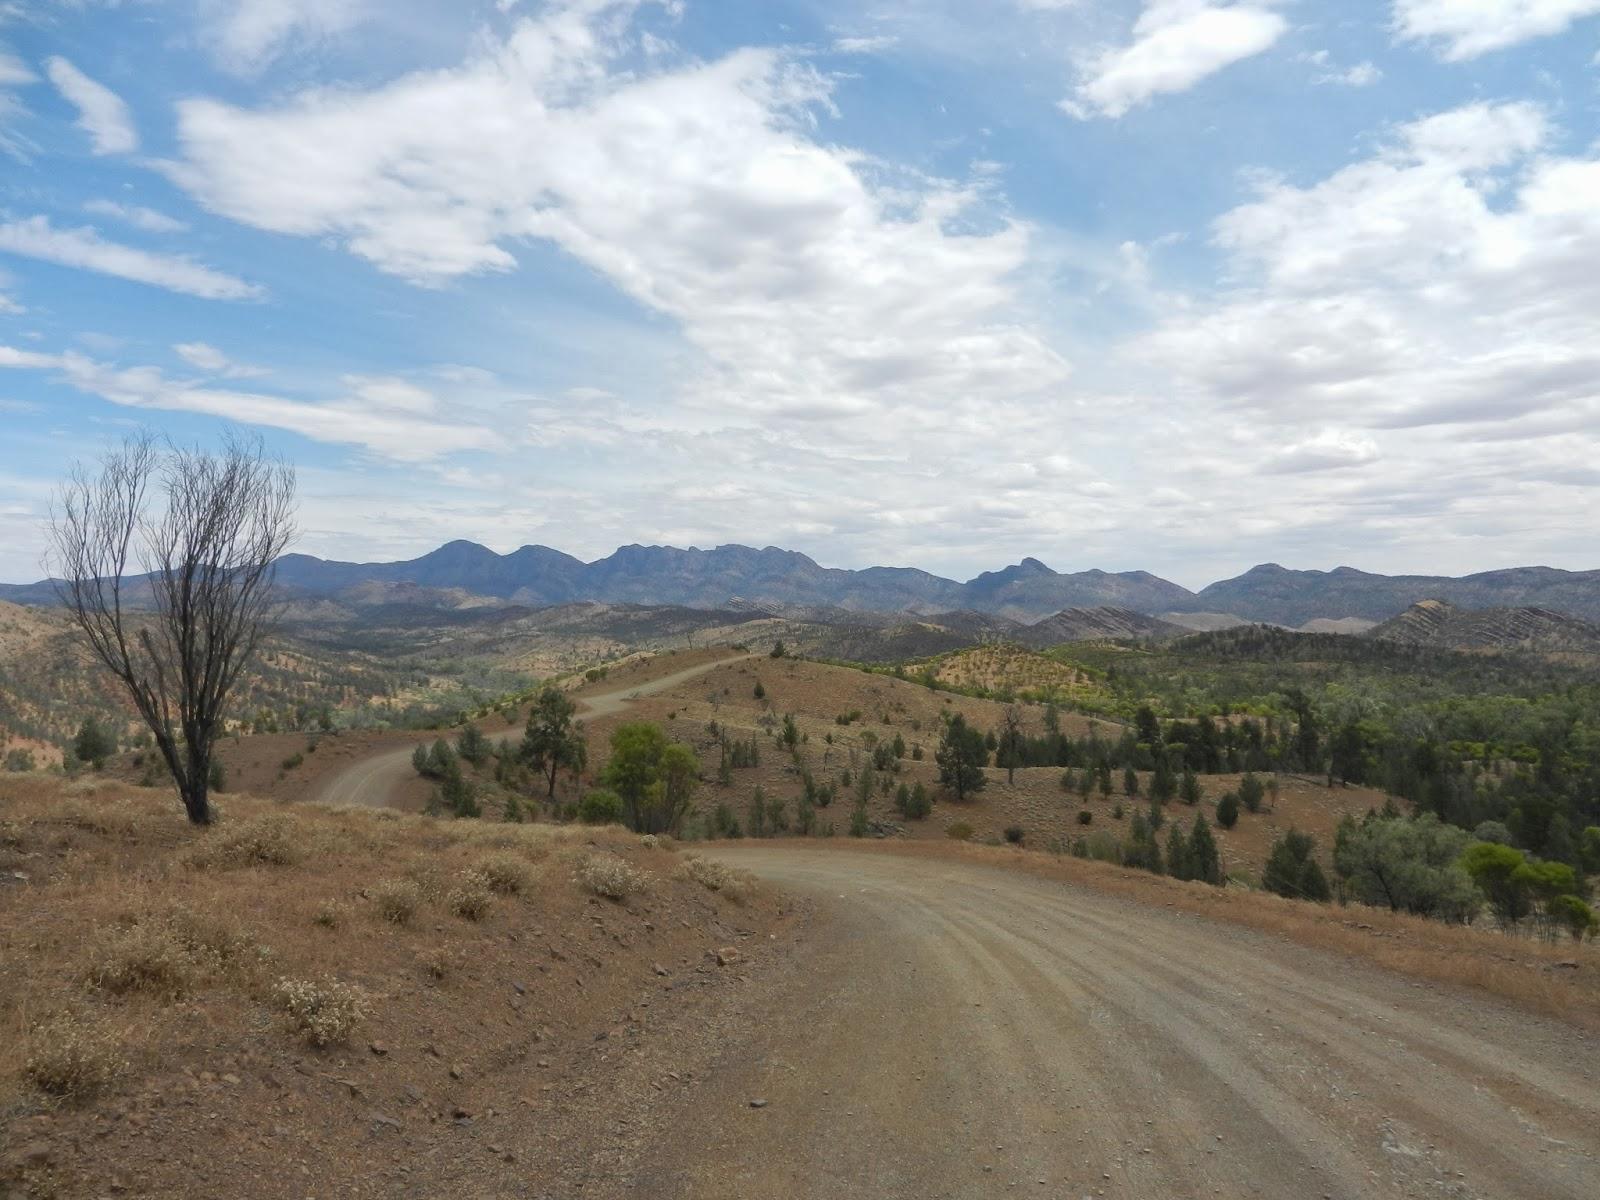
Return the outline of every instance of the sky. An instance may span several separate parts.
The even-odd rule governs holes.
[[[0,0],[0,581],[38,579],[51,494],[66,473],[140,427],[204,445],[242,427],[299,468],[301,551],[362,561],[410,557],[458,537],[506,550],[538,542],[593,560],[623,543],[784,545],[832,566],[910,565],[961,578],[1033,555],[1059,570],[1145,569],[1194,587],[1256,564],[1454,574],[1518,565],[1600,568],[1600,0],[168,0]]]

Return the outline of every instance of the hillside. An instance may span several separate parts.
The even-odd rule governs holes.
[[[1501,608],[1465,611],[1445,601],[1431,599],[1418,602],[1403,613],[1369,630],[1368,636],[1383,641],[1456,650],[1521,650],[1546,653],[1600,654],[1600,626],[1556,612],[1538,608]]]
[[[1140,638],[1169,638],[1183,635],[1186,631],[1181,625],[1127,609],[1110,605],[1087,609],[1067,609],[1019,630],[1019,639],[1028,645],[1043,648],[1070,642]]]
[[[613,829],[454,822],[228,797],[215,830],[187,828],[169,794],[114,784],[0,775],[0,1147],[0,1195],[22,1197],[514,1196],[533,1178],[552,1195],[589,1194],[594,1174],[623,1170],[646,1142],[630,1133],[710,1068],[751,981],[790,951],[795,909],[745,877]]]
[[[1534,606],[1600,621],[1600,571],[1570,572],[1541,566],[1484,572],[1459,578],[1428,576],[1383,576],[1343,566],[1331,571],[1291,570],[1275,564],[1263,564],[1235,578],[1210,584],[1185,603],[1172,605],[1173,611],[1188,610],[1235,614],[1249,620],[1297,627],[1318,618],[1358,618],[1382,622],[1423,599],[1440,599],[1460,607],[1477,609]]]

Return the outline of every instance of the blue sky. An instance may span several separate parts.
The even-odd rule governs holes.
[[[1535,562],[1590,569],[1600,555],[1600,0],[883,0],[565,0],[0,0],[0,580],[37,578],[50,490],[69,468],[140,425],[201,442],[242,424],[300,467],[304,551],[364,560],[408,556],[461,536],[505,550],[535,541],[594,558],[625,542],[784,544],[832,565],[909,564],[964,578],[1031,554],[1060,569],[1148,569],[1194,586],[1270,559],[1297,566],[1454,573]]]

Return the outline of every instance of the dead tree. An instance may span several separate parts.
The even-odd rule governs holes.
[[[212,820],[209,790],[213,745],[222,731],[231,691],[278,615],[272,588],[274,564],[294,537],[295,474],[291,466],[266,457],[259,443],[230,440],[218,454],[179,448],[140,434],[103,459],[96,475],[79,468],[62,489],[51,516],[51,566],[59,597],[75,619],[94,654],[126,689],[171,773],[190,821],[204,825]]]

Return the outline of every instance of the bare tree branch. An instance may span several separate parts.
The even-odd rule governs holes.
[[[219,453],[174,447],[144,433],[104,458],[96,475],[78,468],[62,489],[51,519],[51,565],[59,593],[95,655],[123,685],[154,737],[192,821],[203,824],[212,819],[208,795],[212,746],[223,728],[230,692],[279,614],[272,589],[274,566],[294,537],[295,473],[287,464],[266,457],[259,442],[230,438]]]

